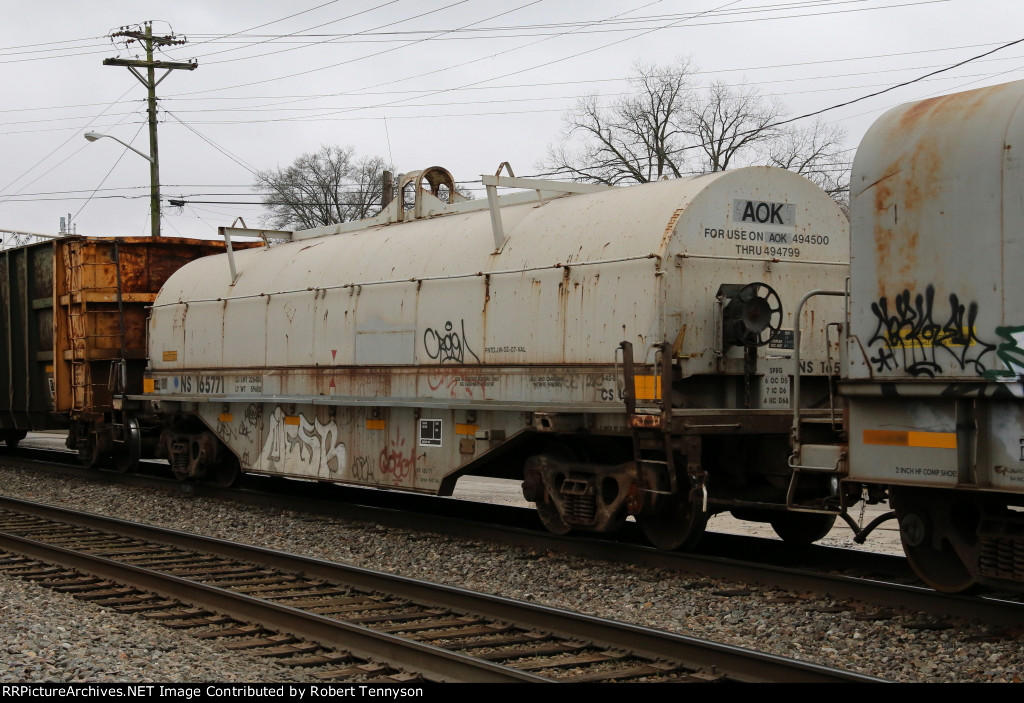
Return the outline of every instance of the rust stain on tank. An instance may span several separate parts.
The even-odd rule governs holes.
[[[874,197],[874,237],[880,296],[885,296],[887,285],[899,290],[917,288],[916,273],[919,269],[920,258],[919,239],[922,228],[934,226],[925,221],[934,214],[933,210],[942,193],[943,161],[940,144],[934,138],[925,138],[917,141],[912,152],[890,165],[886,172],[891,175],[876,183]]]
[[[674,232],[679,219],[683,214],[686,208],[679,208],[674,211],[667,224],[663,233],[661,241],[661,251],[665,251],[667,244]]]
[[[892,200],[892,190],[889,184],[883,181],[876,185],[873,201],[874,207],[874,236],[876,263],[878,274],[877,278],[880,287],[879,296],[885,296],[885,282],[888,276],[886,270],[890,258],[893,230],[883,225],[883,221],[888,218],[889,210],[896,207]]]
[[[912,105],[899,117],[898,130],[905,133],[914,130],[920,124],[928,124],[930,129],[939,120],[961,120],[966,121],[989,100],[990,96],[1005,89],[1005,86],[992,86],[976,90],[923,100]]]
[[[907,212],[905,216],[913,218],[921,206],[939,196],[939,183],[936,177],[942,173],[943,164],[939,146],[933,138],[919,141],[910,157],[909,168],[904,170],[903,189],[903,205]]]

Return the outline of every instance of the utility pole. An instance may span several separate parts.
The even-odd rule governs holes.
[[[122,29],[110,35],[111,39],[124,36],[129,44],[134,41],[139,41],[146,48],[146,60],[138,60],[111,58],[103,60],[103,65],[126,66],[148,90],[148,115],[150,146],[151,206],[151,236],[160,236],[160,192],[157,126],[157,109],[156,86],[174,69],[194,70],[199,65],[194,61],[186,63],[154,60],[154,47],[185,44],[188,39],[178,39],[173,35],[158,37],[153,36],[151,22],[144,22],[144,31]],[[158,80],[154,75],[157,68],[167,70]],[[146,69],[145,77],[141,71],[141,67]]]

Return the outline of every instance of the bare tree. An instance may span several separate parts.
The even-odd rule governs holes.
[[[846,131],[838,126],[825,124],[818,115],[813,124],[800,128],[787,126],[779,138],[771,144],[768,159],[768,164],[797,172],[805,176],[831,195],[845,210],[848,206],[849,194],[850,164],[848,158],[849,151],[843,148],[846,137]]]
[[[690,86],[694,70],[688,59],[681,59],[668,68],[637,64],[630,82],[631,94],[605,105],[598,96],[585,96],[565,115],[565,127],[560,144],[549,146],[546,158],[536,165],[540,169],[572,179],[613,185],[644,182],[747,165],[770,164],[802,173],[831,194],[842,207],[847,197],[849,173],[842,147],[846,132],[819,121],[808,127],[796,128],[784,124],[785,108],[780,102],[763,97],[754,87],[733,88],[718,80],[703,90]]]
[[[711,172],[724,170],[733,165],[743,165],[756,159],[758,148],[777,139],[783,132],[774,124],[779,121],[784,112],[782,106],[776,101],[765,100],[755,88],[733,89],[721,81],[714,81],[701,96],[692,103],[683,119],[688,133],[694,138],[696,148],[702,155],[702,171]]]
[[[687,111],[684,102],[689,86],[691,71],[688,59],[680,59],[671,67],[660,69],[652,65],[637,65],[629,84],[635,93],[615,101],[610,107],[604,108],[597,96],[583,97],[565,117],[564,139],[560,145],[549,147],[547,157],[539,167],[575,180],[596,182],[611,185],[632,182],[646,182],[670,175],[676,177],[682,176],[685,142],[685,134],[677,119]],[[570,146],[573,139],[583,141],[579,147]]]
[[[390,168],[381,157],[355,158],[353,147],[345,147],[324,145],[316,152],[302,154],[290,166],[257,172],[255,189],[264,193],[263,203],[271,212],[265,219],[268,225],[281,229],[307,229],[325,225],[361,219],[374,215],[379,211],[381,199],[381,174]]]

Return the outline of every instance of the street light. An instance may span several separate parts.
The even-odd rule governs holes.
[[[110,138],[118,142],[127,148],[138,154],[151,163],[154,163],[154,159],[119,139],[111,135],[92,132],[87,132],[84,136],[87,141],[93,142],[100,138]]]
[[[155,157],[150,156],[138,150],[114,136],[95,132],[88,132],[83,135],[87,141],[93,142],[101,138],[110,138],[144,158],[150,163],[151,185],[151,236],[160,236],[160,204],[159,171],[158,163]]]

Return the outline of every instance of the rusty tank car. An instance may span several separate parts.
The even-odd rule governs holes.
[[[913,102],[890,110],[877,121],[862,140],[853,165],[850,324],[844,347],[843,384],[849,427],[849,480],[888,488],[906,554],[919,575],[934,589],[960,592],[980,585],[1024,589],[1024,316],[1020,305],[1024,300],[1024,207],[1024,81]]]
[[[500,174],[483,178],[487,199],[461,200],[446,169],[436,167],[405,175],[398,196],[374,219],[291,233],[281,244],[197,259],[170,276],[152,305],[144,392],[126,397],[146,426],[161,425],[158,450],[179,477],[230,483],[243,471],[448,496],[464,474],[518,479],[548,530],[612,532],[632,517],[658,548],[690,546],[702,535],[709,515],[728,510],[741,518],[769,522],[784,539],[811,542],[823,536],[860,490],[845,492],[839,471],[797,471],[789,465],[793,402],[800,408],[801,436],[816,447],[839,446],[841,418],[831,392],[839,361],[843,300],[820,296],[803,304],[807,290],[844,289],[848,271],[848,220],[830,197],[803,177],[777,168],[755,167],[619,188],[518,178]],[[837,457],[835,448],[810,453]]]

